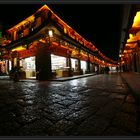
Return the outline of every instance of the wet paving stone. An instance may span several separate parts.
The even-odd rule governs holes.
[[[96,113],[97,116],[104,116],[106,118],[110,119],[114,118],[114,117],[118,111],[118,107],[115,103],[114,105],[110,103],[109,104],[105,105],[107,106],[101,107],[100,108]]]
[[[54,136],[55,135],[60,136],[64,136],[68,135],[66,134],[71,135],[71,133],[76,131],[77,127],[77,125],[70,121],[64,119],[57,122],[57,123],[50,128],[49,129],[50,134],[49,132],[49,134]]]
[[[101,91],[100,94],[100,96],[109,96],[110,94],[110,93],[105,91]]]
[[[102,133],[106,128],[107,127],[108,127],[110,123],[109,119],[107,119],[102,116],[103,117],[95,116],[94,115],[88,118],[80,124],[77,131],[77,135],[88,136],[95,136],[93,135],[98,136],[100,136]]]
[[[17,135],[17,131],[20,127],[20,126],[17,122],[13,121],[11,121],[7,122],[9,121],[1,123],[0,124],[0,129],[1,127],[0,131],[1,129],[0,134],[2,136],[11,136],[15,135],[16,136]]]
[[[113,93],[109,96],[112,98],[116,99],[120,99],[124,100],[126,96],[121,94],[115,93]]]
[[[48,136],[48,129],[52,127],[53,125],[49,120],[45,119],[42,118],[42,119],[34,121],[35,122],[29,123],[21,127],[17,132],[18,135],[23,136],[39,136],[41,135]]]
[[[128,103],[124,103],[121,109],[121,111],[127,113],[135,115],[137,111],[136,108],[135,104]]]
[[[136,120],[136,116],[134,115],[130,115],[126,113],[120,112],[120,114],[119,112],[113,120],[112,125],[123,130],[127,131],[131,133],[134,133],[134,135],[137,131]]]
[[[113,127],[109,127],[108,129],[104,131],[101,135],[104,136],[133,136],[133,133],[128,132],[123,130],[119,128]]]
[[[98,136],[103,135],[107,136],[125,135],[132,136],[137,134],[139,129],[135,129],[139,127],[138,122],[139,117],[138,117],[135,104],[135,101],[125,84],[122,80],[120,76],[116,74],[103,74],[62,82],[40,81],[30,82],[32,81],[14,83],[13,81],[7,80],[0,80],[0,110],[1,108],[0,117],[0,135],[11,136],[11,135],[16,136]]]
[[[75,122],[77,124],[79,124],[84,120],[89,117],[92,113],[93,112],[89,112],[87,108],[84,108],[71,114],[66,117],[67,120]]]
[[[135,100],[133,96],[132,95],[128,95],[125,101],[125,102],[135,104]]]

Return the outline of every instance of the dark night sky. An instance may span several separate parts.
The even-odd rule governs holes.
[[[107,56],[115,60],[118,58],[118,53],[120,37],[121,21],[122,9],[122,5],[112,4],[109,5],[105,4],[75,4],[58,4],[54,5],[48,5],[58,16],[74,29],[82,36],[87,40],[91,42],[103,53]],[[29,4],[31,5],[23,4],[17,5],[11,4],[13,5],[0,5],[0,22],[3,26],[3,30],[7,29],[11,27],[24,19],[32,14],[42,6],[41,4]]]

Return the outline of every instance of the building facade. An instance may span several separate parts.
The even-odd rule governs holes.
[[[140,7],[138,6],[134,6],[133,8],[134,14],[131,15],[133,20],[132,19],[132,23],[128,31],[128,37],[126,42],[124,46],[124,48],[122,54],[120,54],[121,62],[121,66],[123,71],[131,71],[140,73]]]
[[[101,67],[110,66],[116,66],[117,63],[104,55],[90,42],[86,40],[68,25],[57,16],[47,5],[45,5],[42,7],[32,15],[13,27],[7,30],[7,39],[4,44],[3,49],[7,52],[3,53],[3,59],[5,56],[4,62],[7,68],[7,72],[11,70],[15,66],[21,67],[24,72],[25,78],[35,77],[40,80],[45,80],[53,77],[54,76],[61,77],[65,77],[69,76],[82,74],[95,72],[96,71],[100,71]]]

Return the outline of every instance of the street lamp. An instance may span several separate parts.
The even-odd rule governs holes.
[[[50,47],[51,43],[51,39],[54,35],[54,33],[53,29],[49,29],[48,32],[49,45]]]
[[[53,37],[53,30],[51,29],[47,31],[49,32],[48,33],[49,37]]]
[[[120,53],[119,55],[120,59],[122,55]]]

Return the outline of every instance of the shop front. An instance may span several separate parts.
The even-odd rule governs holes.
[[[100,65],[101,63],[97,56],[94,56],[94,52],[97,52],[97,55],[101,56],[102,58],[107,59],[92,43],[86,40],[78,33],[74,30],[62,20],[55,14],[51,10],[47,5],[44,5],[35,13],[11,28],[7,30],[7,39],[8,37],[7,43],[5,47],[10,55],[8,54],[9,58],[7,60],[11,60],[12,68],[16,66],[21,66],[25,74],[25,78],[32,78],[36,77],[37,80],[47,80],[52,78],[52,73],[59,77],[65,77],[82,74],[89,73],[91,72],[91,68],[90,63],[95,63]],[[1,71],[3,68],[3,64],[1,64],[0,67]]]
[[[33,56],[31,57],[25,58],[20,60],[20,66],[23,72],[25,72],[25,78],[36,78],[36,71],[35,60],[35,56]]]
[[[81,69],[83,72],[83,74],[85,74],[87,69],[87,62],[82,60],[81,60]]]
[[[72,69],[73,75],[79,75],[80,74],[79,70],[80,68],[78,67],[80,67],[78,63],[79,63],[78,59],[71,58],[71,62],[72,66],[71,65]]]
[[[65,57],[60,56],[52,54],[51,55],[51,65],[52,73],[55,74],[56,77],[68,77],[69,75],[69,67],[67,67],[67,63],[65,62],[67,62],[67,58]]]
[[[11,61],[9,60],[3,60],[1,61],[0,62],[0,76],[7,75],[8,75],[8,74],[11,69]]]

